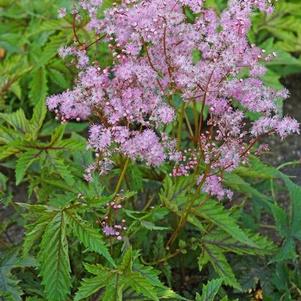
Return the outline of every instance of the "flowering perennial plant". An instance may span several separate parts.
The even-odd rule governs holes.
[[[296,120],[289,117],[282,117],[277,102],[288,97],[287,90],[277,91],[264,85],[261,78],[265,73],[264,63],[272,59],[276,53],[267,54],[264,50],[248,43],[247,34],[251,24],[250,19],[253,10],[257,9],[271,14],[272,8],[268,0],[230,0],[227,8],[219,15],[213,10],[206,8],[202,0],[150,0],[138,1],[126,0],[105,12],[104,18],[98,18],[97,12],[103,1],[98,0],[82,0],[77,9],[73,9],[75,45],[60,49],[60,56],[65,57],[71,55],[75,57],[79,71],[78,78],[73,89],[48,98],[48,109],[57,113],[57,118],[63,122],[73,119],[78,121],[90,119],[89,144],[96,152],[96,162],[87,169],[86,179],[92,179],[91,173],[95,171],[102,173],[106,172],[112,164],[112,154],[118,153],[133,160],[139,160],[156,167],[166,161],[175,161],[173,175],[178,176],[195,173],[198,179],[199,188],[220,200],[233,194],[222,186],[223,174],[231,171],[241,164],[246,162],[253,147],[264,134],[277,134],[282,138],[293,133],[299,133],[299,126]],[[88,49],[100,39],[107,41],[113,60],[112,65],[102,68],[88,57]],[[76,30],[76,24],[83,9],[91,17],[86,29],[96,33],[97,40],[90,44],[81,43]],[[190,135],[189,149],[181,133],[185,125]],[[248,112],[255,112],[259,117],[254,123],[247,118]],[[189,116],[188,112],[193,112],[193,122]],[[61,16],[65,15],[65,10],[61,10]],[[181,99],[180,104],[174,98]]]

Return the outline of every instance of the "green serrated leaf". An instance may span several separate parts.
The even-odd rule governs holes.
[[[23,179],[25,175],[26,171],[34,161],[38,159],[38,155],[39,151],[37,150],[29,150],[21,155],[18,159],[16,163],[15,176],[16,174],[16,185],[19,185]]]
[[[42,277],[42,284],[44,285],[47,298],[50,301],[66,301],[68,295],[70,291],[71,283],[71,271],[68,250],[68,244],[66,234],[66,219],[64,211],[59,211],[54,217],[47,226],[42,238],[40,246],[40,251],[38,257],[40,265],[40,273]]]
[[[32,72],[32,78],[30,84],[30,91],[29,96],[32,104],[35,105],[41,102],[45,101],[47,94],[48,89],[46,71],[44,67],[41,67]]]
[[[51,138],[50,145],[52,146],[54,146],[52,145],[57,146],[57,144],[61,142],[62,139],[65,132],[66,125],[63,124],[55,128],[54,132],[52,133]]]
[[[81,283],[81,285],[75,296],[74,301],[78,301],[87,298],[97,292],[101,289],[107,287],[109,287],[111,282],[114,278],[114,274],[103,270],[102,274],[92,278],[88,278],[84,279]]]
[[[114,261],[109,252],[107,247],[103,241],[103,238],[99,231],[89,226],[87,222],[83,220],[77,215],[70,211],[66,211],[66,215],[70,224],[72,228],[73,232],[84,245],[87,248],[103,256],[114,266],[116,266]]]
[[[122,261],[119,267],[119,269],[123,272],[128,272],[132,271],[132,263],[133,265],[132,258],[132,248],[130,247],[125,253],[122,259]]]
[[[209,261],[212,265],[216,273],[223,279],[224,279],[224,283],[237,289],[240,289],[241,287],[235,276],[231,267],[221,249],[218,247],[210,245],[202,245],[203,253],[200,255],[199,260],[199,265],[200,269],[202,269],[204,264]]]
[[[23,256],[28,256],[29,252],[34,245],[42,236],[46,229],[46,228],[54,214],[41,214],[43,215],[39,217],[38,221],[32,224],[26,226],[26,231],[23,244],[22,246],[23,248]]]
[[[19,110],[13,113],[0,113],[0,119],[4,120],[7,123],[12,126],[15,130],[19,131],[24,134],[29,130],[29,121],[27,120],[23,110],[21,109],[19,109]]]
[[[151,300],[159,301],[159,299],[156,293],[156,291],[149,280],[141,275],[140,273],[134,272],[130,272],[132,273],[127,273],[125,279],[125,286],[130,287],[135,291],[150,299]]]
[[[214,301],[215,297],[217,294],[223,282],[223,279],[215,279],[208,281],[208,282],[205,286],[204,284],[202,290],[202,294],[201,296],[197,296],[196,301]]]
[[[211,199],[204,203],[204,204],[199,210],[195,210],[194,213],[195,215],[203,218],[211,222],[223,230],[228,233],[237,240],[247,245],[255,247],[257,246],[238,225],[235,219],[231,216],[230,216],[229,212],[224,209],[222,205],[215,201]]]
[[[22,142],[20,141],[13,141],[8,144],[1,147],[0,148],[0,160],[2,160],[12,155],[14,155],[20,152],[20,149],[22,145]]]
[[[40,100],[35,106],[33,111],[33,115],[31,121],[30,121],[32,126],[35,133],[36,136],[38,132],[41,128],[43,124],[47,112],[46,105],[44,100]]]
[[[66,182],[67,184],[71,186],[74,185],[75,181],[73,176],[71,172],[69,167],[68,166],[64,161],[63,159],[59,159],[55,158],[54,163],[55,161],[55,172],[61,176]]]
[[[57,85],[63,89],[67,89],[69,87],[69,83],[67,79],[66,80],[66,75],[64,74],[60,71],[56,69],[50,68],[48,71],[49,79],[55,83]]]

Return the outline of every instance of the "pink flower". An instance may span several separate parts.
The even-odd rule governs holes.
[[[233,192],[229,190],[224,188],[221,183],[221,178],[217,176],[210,176],[206,178],[203,188],[203,191],[207,193],[212,196],[217,197],[217,199],[221,200],[227,197],[229,199],[231,199],[233,195]]]
[[[78,121],[93,118],[98,125],[91,125],[89,132],[89,144],[97,153],[100,158],[96,161],[98,165],[88,168],[87,179],[91,179],[91,173],[97,170],[102,174],[109,170],[105,166],[110,164],[112,156],[117,153],[153,166],[158,166],[166,160],[176,160],[174,175],[187,175],[194,170],[202,158],[204,164],[211,167],[213,174],[217,175],[223,171],[231,171],[247,160],[249,153],[248,146],[254,138],[267,133],[276,133],[282,138],[293,133],[299,133],[299,126],[296,120],[289,117],[281,117],[276,101],[289,97],[286,90],[280,91],[267,87],[261,79],[265,72],[263,62],[271,60],[274,55],[250,44],[247,35],[251,25],[252,12],[256,9],[266,12],[271,10],[269,0],[228,0],[228,7],[219,14],[205,6],[202,0],[180,0],[124,1],[105,11],[105,18],[98,18],[97,11],[102,4],[102,0],[80,0],[80,7],[89,17],[87,29],[105,36],[113,59],[112,64],[103,69],[99,67],[99,63],[89,59],[88,51],[76,45],[59,49],[61,57],[71,56],[74,64],[80,71],[72,89],[48,98],[47,103],[49,110],[54,111],[58,119],[64,122],[74,119]],[[176,116],[180,116],[179,109],[184,102],[186,112],[184,124],[190,132],[197,129],[198,125],[189,127],[190,110],[194,106],[198,112],[208,113],[200,126],[200,135],[193,138],[202,151],[182,150],[176,148],[174,141],[176,131],[170,130],[171,126],[181,126],[180,121],[174,122]],[[220,199],[231,195],[230,191],[224,189],[218,176],[210,176],[205,182],[204,191]],[[194,21],[188,22],[185,11],[186,6],[194,12]],[[260,117],[252,124],[247,117],[249,113]],[[81,9],[72,12],[80,18]],[[196,122],[203,121],[197,115]]]

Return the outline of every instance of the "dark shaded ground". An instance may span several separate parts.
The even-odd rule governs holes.
[[[295,161],[299,160],[301,163],[301,135],[294,135],[289,137],[283,141],[277,137],[269,137],[264,141],[270,146],[271,152],[263,158],[266,162],[274,166],[279,166],[286,162]],[[290,91],[290,98],[286,100],[284,107],[284,114],[291,116],[295,118],[301,123],[301,74],[297,74],[288,77],[282,80],[283,85]],[[297,184],[301,185],[301,164],[295,164],[297,165],[287,167],[282,169],[282,171],[289,175],[294,177],[293,179]]]

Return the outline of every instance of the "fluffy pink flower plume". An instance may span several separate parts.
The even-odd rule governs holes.
[[[281,117],[276,104],[278,99],[287,97],[287,91],[277,91],[265,86],[260,78],[266,72],[263,63],[272,59],[275,54],[269,54],[248,42],[247,35],[251,25],[250,17],[254,8],[269,13],[272,9],[267,0],[230,0],[228,7],[219,16],[214,10],[204,8],[202,0],[150,0],[138,1],[126,0],[106,11],[103,19],[97,18],[97,11],[103,2],[98,0],[82,0],[79,5],[91,16],[88,29],[104,35],[114,58],[112,66],[102,69],[88,59],[86,52],[75,46],[60,49],[61,57],[69,55],[75,56],[80,72],[74,88],[61,94],[49,97],[47,101],[49,109],[56,112],[58,118],[64,122],[71,119],[81,120],[92,118],[97,123],[90,126],[89,141],[90,146],[97,151],[100,158],[90,170],[98,169],[97,163],[107,159],[116,151],[134,160],[141,160],[150,165],[159,165],[169,159],[181,160],[174,170],[174,175],[187,175],[203,159],[209,171],[203,191],[216,196],[220,199],[232,195],[228,190],[224,190],[221,184],[222,178],[216,175],[225,171],[230,171],[247,160],[251,148],[260,136],[267,133],[275,133],[284,138],[291,133],[300,133],[297,121],[289,117]],[[200,113],[200,124],[194,144],[195,148],[190,156],[176,151],[176,143],[164,133],[166,125],[174,122],[179,111],[173,102],[173,95],[180,96],[185,108],[200,103],[201,107],[207,106],[209,110],[208,120],[203,120]],[[261,117],[251,125],[246,118],[246,111],[259,113]],[[195,16],[193,21],[188,19],[183,8],[189,8]],[[199,59],[194,59],[194,54],[198,55]],[[186,162],[190,166],[186,167],[182,162]]]

